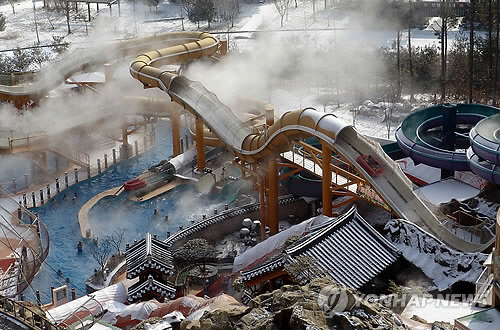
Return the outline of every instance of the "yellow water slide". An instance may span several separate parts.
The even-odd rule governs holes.
[[[41,70],[33,73],[30,82],[12,86],[4,85],[0,85],[0,100],[17,101],[21,101],[26,99],[39,100],[61,84],[68,78],[75,73],[88,68],[93,65],[112,63],[119,59],[129,56],[135,55],[141,52],[162,47],[180,45],[187,43],[186,42],[199,40],[200,32],[169,32],[150,36],[111,42],[104,42],[96,46],[84,48],[78,48],[69,53],[65,56],[52,62]],[[180,51],[176,60],[184,60]]]
[[[397,164],[385,154],[378,144],[357,133],[355,129],[339,120],[332,114],[326,114],[310,108],[287,112],[264,132],[256,133],[245,123],[235,116],[231,109],[222,103],[215,94],[207,90],[201,83],[162,69],[163,65],[182,62],[214,54],[218,46],[218,39],[208,33],[198,33],[196,40],[187,40],[184,44],[151,51],[139,55],[130,65],[131,75],[148,87],[157,87],[165,91],[170,98],[201,119],[214,135],[237,156],[250,162],[256,162],[289,149],[290,143],[295,140],[312,136],[317,137],[348,159],[399,216],[421,226],[454,248],[464,251],[480,251],[486,248],[485,244],[468,241],[456,236],[443,226],[422,200],[417,197],[413,190],[413,186]],[[356,161],[358,155],[373,154],[384,168],[383,174],[375,178],[371,177]]]

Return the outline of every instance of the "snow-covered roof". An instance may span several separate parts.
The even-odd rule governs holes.
[[[418,189],[415,192],[419,198],[422,198],[430,202],[435,205],[449,202],[453,199],[461,201],[476,197],[480,192],[480,190],[468,184],[459,181],[453,178],[449,178],[444,180],[443,180]]]
[[[328,225],[299,240],[286,249],[282,256],[276,257],[267,262],[242,273],[245,282],[284,267],[284,265],[297,263],[300,257],[307,256],[314,259],[316,268],[324,274],[328,275],[337,283],[357,289],[361,287],[396,261],[400,254],[399,250],[380,234],[358,214],[354,207],[335,221]],[[292,275],[303,284],[310,280],[301,274]]]

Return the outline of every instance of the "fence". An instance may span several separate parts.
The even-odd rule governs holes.
[[[106,169],[122,160],[130,159],[144,152],[154,145],[156,138],[155,129],[153,126],[151,131],[147,131],[141,139],[135,141],[126,148],[120,147],[121,151],[114,148],[100,158],[95,159],[93,163],[88,154],[81,152],[75,152],[74,157],[78,157],[87,166],[76,166],[72,170],[57,174],[55,178],[46,174],[37,175],[31,174],[24,174],[24,178],[20,180],[13,179],[11,182],[0,183],[0,188],[6,191],[10,194],[19,194],[18,201],[25,207],[34,207],[43,205],[55,195],[78,182],[100,174]],[[37,187],[34,190],[33,186]]]
[[[0,74],[0,84],[2,85],[13,86],[18,84],[29,83],[34,81],[35,76],[33,72],[13,72],[9,74]]]

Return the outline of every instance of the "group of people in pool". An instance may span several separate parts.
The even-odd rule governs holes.
[[[154,218],[156,218],[160,216],[159,211],[156,207],[154,210]],[[167,221],[168,221],[168,215],[165,215],[164,220]]]

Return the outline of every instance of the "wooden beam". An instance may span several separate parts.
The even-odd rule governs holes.
[[[352,196],[350,199],[346,200],[343,201],[337,204],[335,204],[331,207],[335,208],[338,208],[355,201],[359,199],[359,196]]]
[[[299,167],[300,168],[297,168],[291,171],[281,175],[279,175],[278,180],[282,180],[288,177],[297,173],[301,172],[303,169]]]
[[[279,277],[284,275],[288,275],[284,269],[280,269],[275,271],[268,273],[265,274],[245,283],[246,286],[250,287]]]

